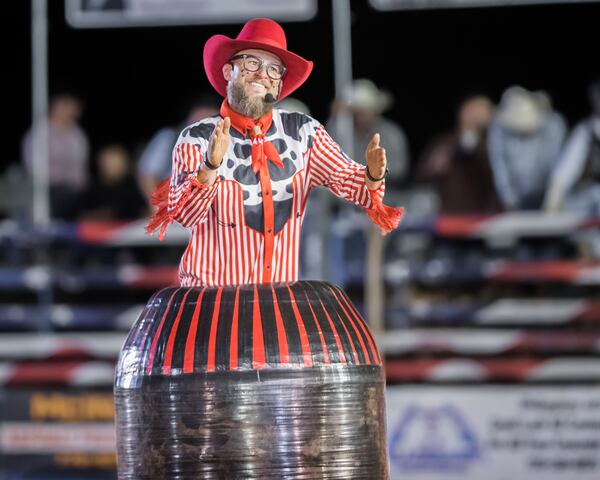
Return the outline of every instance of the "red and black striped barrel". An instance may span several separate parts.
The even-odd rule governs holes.
[[[119,478],[124,479],[378,479],[388,478],[385,426],[384,382],[380,355],[369,328],[343,291],[325,282],[296,282],[292,283],[196,288],[169,288],[155,294],[132,329],[121,352],[115,382]]]

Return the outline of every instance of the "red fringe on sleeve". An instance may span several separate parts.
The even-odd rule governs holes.
[[[404,209],[387,206],[380,202],[381,203],[376,204],[369,208],[365,208],[365,211],[374,224],[379,226],[382,235],[389,233],[396,228],[397,228],[404,214]]]
[[[378,193],[381,191],[381,187],[376,190],[369,190],[369,192],[372,204],[369,208],[363,208],[373,223],[379,227],[382,235],[386,235],[396,228],[397,228],[404,214],[404,209],[387,206],[382,203],[382,194]]]
[[[159,240],[163,240],[166,234],[167,227],[175,220],[186,203],[194,187],[202,188],[206,188],[206,185],[201,184],[196,177],[191,177],[187,180],[178,203],[175,208],[169,211],[169,200],[170,178],[165,180],[159,184],[153,193],[150,199],[151,205],[157,208],[154,214],[150,217],[149,222],[146,227],[146,232],[151,236],[156,229],[160,228],[158,236]]]

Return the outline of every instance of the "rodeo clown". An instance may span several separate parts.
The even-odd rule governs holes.
[[[180,262],[179,275],[182,286],[221,286],[298,280],[298,265],[300,232],[309,192],[313,187],[324,186],[338,196],[363,208],[384,234],[396,228],[402,216],[402,209],[382,205],[386,172],[386,150],[380,146],[379,134],[375,134],[366,150],[366,166],[353,162],[337,145],[319,122],[304,114],[274,108],[275,103],[291,94],[305,82],[312,70],[313,63],[287,50],[286,36],[281,26],[273,20],[259,18],[247,22],[235,40],[219,34],[211,37],[204,46],[204,68],[211,84],[224,99],[219,114],[189,126],[182,131],[174,148],[171,179],[160,184],[151,200],[157,208],[147,227],[148,234],[159,228],[159,238],[163,239],[168,225],[174,220],[192,229],[190,242]]]

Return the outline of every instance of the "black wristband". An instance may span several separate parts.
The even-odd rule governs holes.
[[[204,160],[204,163],[208,169],[212,170],[216,170],[221,166],[222,162],[217,166],[216,166],[209,162],[207,155]]]
[[[370,180],[374,182],[378,182],[382,180],[387,176],[388,172],[389,171],[387,167],[386,168],[384,173],[382,177],[380,178],[376,178],[372,177],[368,169],[368,165],[366,168],[366,177]]]

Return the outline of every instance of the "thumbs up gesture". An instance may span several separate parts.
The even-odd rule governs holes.
[[[365,154],[368,172],[372,178],[380,178],[385,177],[387,162],[385,149],[380,146],[380,137],[379,133],[375,133],[369,144],[367,146]],[[376,188],[380,185],[380,181],[373,181],[368,179],[368,176],[366,181],[369,188]]]

